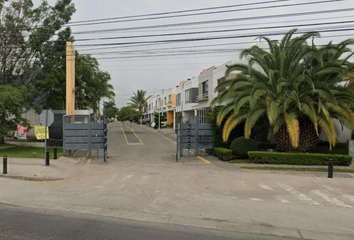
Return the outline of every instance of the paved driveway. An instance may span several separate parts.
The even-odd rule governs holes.
[[[134,124],[132,133],[116,122],[109,126],[109,161],[105,164],[101,158],[89,160],[84,158],[77,164],[70,165],[70,174],[65,180],[52,182],[30,182],[0,178],[0,202],[43,209],[52,209],[146,221],[245,232],[313,239],[354,239],[353,223],[354,219],[354,178],[339,178],[329,179],[308,174],[289,174],[241,170],[236,165],[225,163],[210,157],[204,159],[192,158],[183,158],[182,162],[176,163],[175,158],[176,146],[174,136],[158,134],[156,130]]]

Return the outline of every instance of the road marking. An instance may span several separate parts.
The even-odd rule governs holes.
[[[106,184],[108,184],[112,182],[118,175],[119,174],[115,174],[110,180],[103,182]]]
[[[250,198],[250,200],[257,201],[265,201],[263,199],[255,198]]]
[[[207,164],[211,164],[211,162],[199,156],[197,158],[201,160]]]
[[[150,131],[166,139],[175,144],[178,144],[176,142],[164,136],[163,135],[156,132],[152,130],[148,129]],[[140,126],[143,128],[145,127]]]
[[[259,187],[261,187],[261,188],[269,190],[274,191],[272,188],[267,185],[263,183],[259,183]]]
[[[128,140],[122,125],[121,124],[121,128],[124,135],[125,139],[127,143],[127,145],[144,145],[144,144],[141,140],[135,133],[133,130],[134,129],[131,129],[127,127],[127,128],[131,130],[131,131],[136,137],[139,141],[141,143],[130,143]],[[125,125],[124,127],[126,127]]]
[[[342,195],[342,196],[351,200],[354,201],[354,197],[353,195],[343,194],[340,190],[336,189],[333,188],[326,185],[324,185],[322,186],[329,190],[338,194]]]
[[[126,136],[125,132],[121,124],[121,128],[125,138],[127,145],[129,145],[129,143]]]
[[[143,146],[144,144],[141,140],[133,130],[132,128],[131,130],[132,132],[140,142]]]
[[[274,197],[279,201],[283,203],[289,203],[289,201],[283,198],[283,197],[279,195]]]
[[[229,196],[224,196],[225,198],[232,199],[237,199],[237,197]]]
[[[297,191],[291,187],[285,184],[279,183],[278,184],[278,185],[298,198],[298,199],[309,202],[312,205],[320,205],[319,203],[313,200],[309,197],[304,194]]]
[[[234,182],[239,184],[237,185],[241,187],[246,187],[247,186],[245,182],[243,181],[238,181],[240,182],[236,181]]]
[[[318,190],[313,190],[312,192],[323,198],[327,201],[331,203],[332,204],[343,207],[352,208],[352,206],[348,205],[341,201],[335,198],[333,198]]]
[[[129,175],[127,176],[126,176],[122,179],[125,180],[133,177],[133,175]]]

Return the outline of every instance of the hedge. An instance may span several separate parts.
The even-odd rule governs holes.
[[[274,152],[270,152],[250,151],[248,153],[250,158],[254,163],[273,164],[278,164],[301,165],[328,165],[328,160],[333,158],[334,165],[341,166],[349,166],[352,162],[352,156],[347,155],[331,154],[304,153],[292,153]]]
[[[254,151],[258,150],[256,141],[251,138],[247,139],[244,137],[238,137],[232,141],[230,148],[235,156],[237,156],[241,158],[247,158],[248,156],[248,152],[250,151]]]
[[[230,161],[228,160],[234,159],[234,154],[233,156],[232,150],[230,150],[226,148],[214,148],[215,155],[221,160],[226,161]]]

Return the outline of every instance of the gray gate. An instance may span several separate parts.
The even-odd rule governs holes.
[[[77,150],[87,150],[90,158],[92,157],[92,150],[104,149],[104,161],[107,162],[107,122],[105,118],[101,123],[96,122],[92,122],[91,116],[83,115],[80,116],[76,115],[74,116],[63,116],[63,153],[66,157],[68,151]]]
[[[176,161],[178,161],[180,157],[184,155],[184,150],[188,150],[188,156],[191,151],[195,156],[199,156],[200,150],[203,149],[213,149],[213,141],[212,137],[213,137],[211,125],[210,123],[201,123],[199,116],[183,117],[181,116],[177,118],[177,148]]]

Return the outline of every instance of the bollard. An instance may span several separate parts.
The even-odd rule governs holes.
[[[333,160],[331,159],[329,159],[328,168],[328,178],[333,178]]]
[[[49,158],[49,152],[47,149],[45,159],[45,165],[48,166],[50,165]]]
[[[54,149],[54,158],[52,158],[56,160],[57,158],[57,147],[55,144]]]
[[[7,174],[7,155],[4,155],[3,158],[3,174]]]

